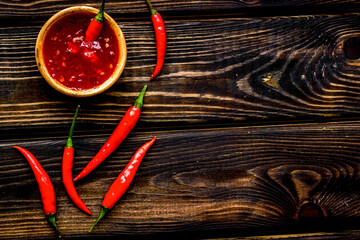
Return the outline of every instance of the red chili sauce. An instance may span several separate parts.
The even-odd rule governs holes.
[[[74,90],[86,90],[94,88],[100,85],[108,79],[113,73],[119,59],[119,52],[118,41],[114,32],[105,19],[101,35],[96,41],[85,41],[85,33],[94,15],[89,13],[73,13],[65,16],[55,22],[49,29],[45,37],[42,50],[46,67],[52,78],[64,86]]]

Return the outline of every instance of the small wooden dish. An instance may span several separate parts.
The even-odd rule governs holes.
[[[80,91],[71,89],[64,86],[51,77],[45,65],[42,51],[43,43],[47,31],[52,25],[54,23],[65,15],[74,13],[79,12],[83,12],[92,13],[96,15],[100,10],[91,7],[83,6],[77,6],[64,9],[54,15],[45,23],[40,32],[37,38],[35,50],[35,55],[38,68],[40,72],[49,85],[58,91],[69,96],[76,97],[88,97],[96,95],[101,93],[110,88],[118,79],[122,73],[124,69],[126,61],[127,55],[127,51],[126,42],[123,33],[118,25],[108,14],[104,13],[105,19],[113,30],[118,39],[119,47],[119,59],[117,64],[112,75],[102,84],[93,89],[83,90]]]

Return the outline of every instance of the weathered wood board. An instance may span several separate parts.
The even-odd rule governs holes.
[[[184,126],[190,124],[250,123],[254,121],[285,121],[334,117],[357,117],[360,110],[360,102],[359,59],[349,59],[344,55],[343,46],[350,39],[360,37],[360,15],[355,14],[346,16],[318,16],[246,19],[240,18],[228,19],[167,21],[166,26],[169,39],[165,65],[160,76],[153,82],[148,80],[156,61],[155,41],[151,21],[127,22],[118,21],[125,34],[128,48],[128,58],[125,70],[115,86],[100,96],[88,99],[75,99],[65,97],[51,88],[42,78],[35,63],[34,46],[41,24],[25,26],[8,26],[0,29],[0,107],[1,114],[0,129],[4,131],[15,129],[41,129],[45,131],[56,128],[62,128],[72,117],[74,106],[79,103],[82,105],[81,121],[90,123],[92,128],[114,127],[122,115],[133,102],[144,85],[148,83],[148,89],[145,99],[145,110],[141,120],[140,127]]]
[[[329,1],[323,0],[295,0],[281,1],[243,0],[239,1],[235,0],[208,0],[204,1],[196,0],[178,0],[174,1],[168,0],[162,0],[160,1],[152,1],[157,10],[167,16],[178,16],[205,15],[211,13],[221,14],[224,13],[259,14],[278,14],[282,15],[297,12],[303,13],[308,12],[326,13],[327,12],[356,11],[360,9],[360,0],[333,0]],[[7,19],[16,19],[47,18],[59,11],[65,8],[77,5],[84,5],[99,8],[101,1],[97,0],[83,0],[75,1],[55,0],[51,1],[29,0],[18,1],[4,0],[0,0],[0,18]],[[145,0],[123,1],[118,1],[108,0],[106,3],[106,11],[112,15],[132,18],[136,18],[140,16],[148,16],[149,12]]]
[[[360,145],[359,121],[352,123],[316,124],[292,126],[279,126],[252,128],[235,128],[216,130],[141,133],[131,134],[113,155],[92,174],[76,184],[79,194],[95,216],[88,216],[75,207],[65,193],[61,180],[61,157],[66,138],[22,140],[1,143],[0,148],[2,163],[0,170],[0,239],[12,239],[19,235],[29,238],[38,238],[45,239],[53,235],[52,229],[46,224],[36,183],[25,159],[11,147],[16,144],[25,147],[36,155],[53,180],[58,198],[58,224],[63,235],[69,237],[114,236],[119,234],[125,237],[168,234],[173,237],[180,233],[187,237],[197,233],[203,236],[222,236],[221,230],[242,235],[247,228],[248,231],[274,229],[290,230],[298,224],[313,219],[313,224],[336,223],[336,227],[350,229],[359,224],[360,208],[360,158],[358,152]],[[112,212],[97,226],[91,235],[87,231],[97,216],[104,195],[110,185],[138,147],[156,135],[158,140],[149,151],[131,187]],[[107,136],[83,136],[74,139],[76,150],[74,175],[80,171],[97,151]],[[340,223],[335,219],[342,219]]]

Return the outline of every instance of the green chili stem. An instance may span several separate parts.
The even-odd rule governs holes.
[[[65,147],[69,148],[73,148],[73,143],[72,138],[75,124],[78,113],[80,106],[79,104],[76,109],[76,111],[73,118],[72,124],[70,130],[68,139]]]
[[[105,0],[103,0],[102,3],[100,10],[96,16],[94,18],[97,22],[102,23],[103,23],[104,19],[104,12]]]
[[[110,209],[103,206],[102,206],[100,214],[98,218],[92,226],[90,227],[89,232],[91,232],[97,223],[106,215],[107,215],[107,214],[110,210]]]
[[[141,111],[143,104],[143,99],[145,94],[146,88],[147,90],[147,85],[145,85],[142,90],[139,96],[136,100],[133,106],[140,109]]]
[[[55,230],[59,239],[61,239],[61,236],[56,224],[56,220],[55,218],[56,214],[55,213],[51,213],[47,215],[46,214],[46,218],[50,224]]]
[[[146,0],[146,2],[150,9],[151,13],[152,16],[157,15],[155,14],[159,14],[158,13],[153,7],[149,0]]]

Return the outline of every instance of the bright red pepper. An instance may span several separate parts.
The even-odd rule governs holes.
[[[150,78],[150,80],[151,80],[156,77],[161,70],[164,63],[166,49],[167,43],[165,25],[163,20],[161,16],[152,6],[149,0],[146,0],[151,12],[153,25],[155,33],[156,40],[157,54],[157,62],[153,73]]]
[[[62,165],[62,175],[63,183],[68,194],[71,199],[75,204],[78,207],[85,212],[91,215],[91,213],[84,203],[80,198],[75,188],[72,178],[73,159],[74,157],[74,150],[72,137],[74,129],[75,123],[80,106],[78,106],[75,113],[71,127],[68,140],[64,149]]]
[[[148,149],[152,146],[156,139],[156,136],[152,140],[146,143],[137,150],[133,156],[130,161],[124,169],[119,175],[110,187],[103,200],[102,205],[101,212],[98,218],[94,224],[90,228],[89,232],[91,232],[96,224],[114,207],[117,202],[124,194],[126,192],[132,181],[140,164],[146,153]]]
[[[97,15],[93,18],[88,27],[85,34],[85,40],[88,41],[94,41],[99,37],[102,30],[104,19],[104,10],[105,0],[103,0],[100,10]]]
[[[55,216],[56,216],[56,201],[54,188],[50,178],[46,172],[42,167],[38,161],[34,156],[34,155],[27,150],[21,147],[17,146],[12,146],[16,149],[22,153],[27,160],[33,172],[39,188],[46,218],[52,227],[54,227],[60,239],[61,237],[57,228]]]
[[[145,85],[136,101],[135,102],[132,107],[129,108],[120,122],[107,141],[102,147],[96,155],[78,175],[73,179],[76,181],[86,176],[98,166],[102,162],[114,151],[117,149],[117,148],[135,126],[135,125],[139,118],[141,113],[143,103],[143,99],[147,86]]]

